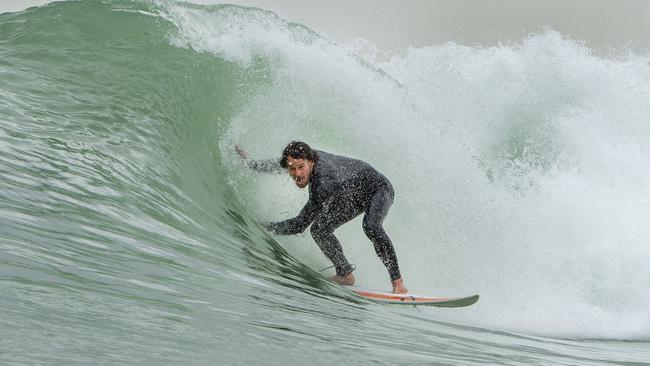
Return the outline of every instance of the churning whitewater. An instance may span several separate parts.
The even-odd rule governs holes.
[[[522,42],[486,48],[449,43],[405,51],[385,61],[330,40],[265,10],[228,5],[202,6],[166,1],[69,1],[0,15],[0,308],[0,358],[3,364],[162,364],[340,363],[501,364],[617,364],[648,362],[650,334],[650,247],[650,55],[629,52],[598,56],[580,42],[551,30],[531,36]],[[464,309],[398,308],[366,302],[327,281],[329,263],[307,233],[291,237],[271,236],[258,223],[294,217],[308,196],[285,176],[256,174],[247,169],[234,151],[235,143],[245,147],[253,158],[276,158],[290,140],[304,140],[317,149],[361,159],[375,166],[393,182],[396,198],[384,226],[393,241],[406,285],[411,291],[442,296],[481,294],[479,303]],[[370,288],[387,288],[387,274],[356,220],[336,231],[349,261],[356,265],[357,283]]]

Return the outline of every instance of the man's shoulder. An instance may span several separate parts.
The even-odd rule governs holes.
[[[370,164],[364,161],[359,159],[341,155],[334,154],[318,150],[319,157],[319,161],[323,161],[326,165],[336,170],[342,168],[346,170],[353,170],[362,169],[370,167]]]
[[[331,153],[320,150],[317,150],[318,156],[319,156],[319,160],[323,160],[332,163],[340,162],[345,161],[360,161],[360,160],[346,156]]]
[[[316,150],[317,154],[318,154],[319,160],[323,158],[327,159],[335,155],[332,154],[321,150]]]

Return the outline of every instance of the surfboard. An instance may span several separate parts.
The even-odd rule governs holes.
[[[369,300],[377,302],[393,304],[410,305],[436,306],[439,307],[462,307],[469,306],[477,302],[479,298],[479,294],[462,297],[435,297],[412,294],[396,294],[388,292],[369,290],[354,286],[343,286],[358,295]]]

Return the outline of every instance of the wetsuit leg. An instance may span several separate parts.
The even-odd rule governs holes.
[[[401,277],[395,252],[391,241],[383,228],[383,221],[394,199],[394,192],[390,183],[379,185],[367,208],[363,221],[363,229],[367,237],[371,240],[374,245],[374,249],[387,269],[392,281]]]
[[[334,265],[338,276],[345,276],[353,272],[354,268],[350,265],[345,257],[340,243],[334,234],[334,231],[343,224],[351,220],[363,212],[363,208],[361,204],[356,203],[348,197],[339,197],[330,204],[330,210],[327,210],[319,215],[311,226],[310,231],[312,236],[322,251]]]

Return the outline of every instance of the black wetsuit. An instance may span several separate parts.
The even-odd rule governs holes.
[[[315,164],[309,180],[309,199],[297,217],[283,221],[266,224],[267,229],[279,235],[294,235],[302,232],[311,224],[311,234],[322,251],[335,265],[337,275],[344,276],[355,270],[345,258],[342,248],[334,233],[337,228],[364,212],[363,225],[364,232],[374,245],[375,251],[388,270],[391,281],[401,277],[395,252],[390,239],[384,231],[382,223],[394,199],[394,190],[388,179],[368,164],[362,161],[318,151],[319,159]],[[250,161],[249,166],[255,170],[268,172],[281,171],[279,161],[266,160],[264,161]]]

